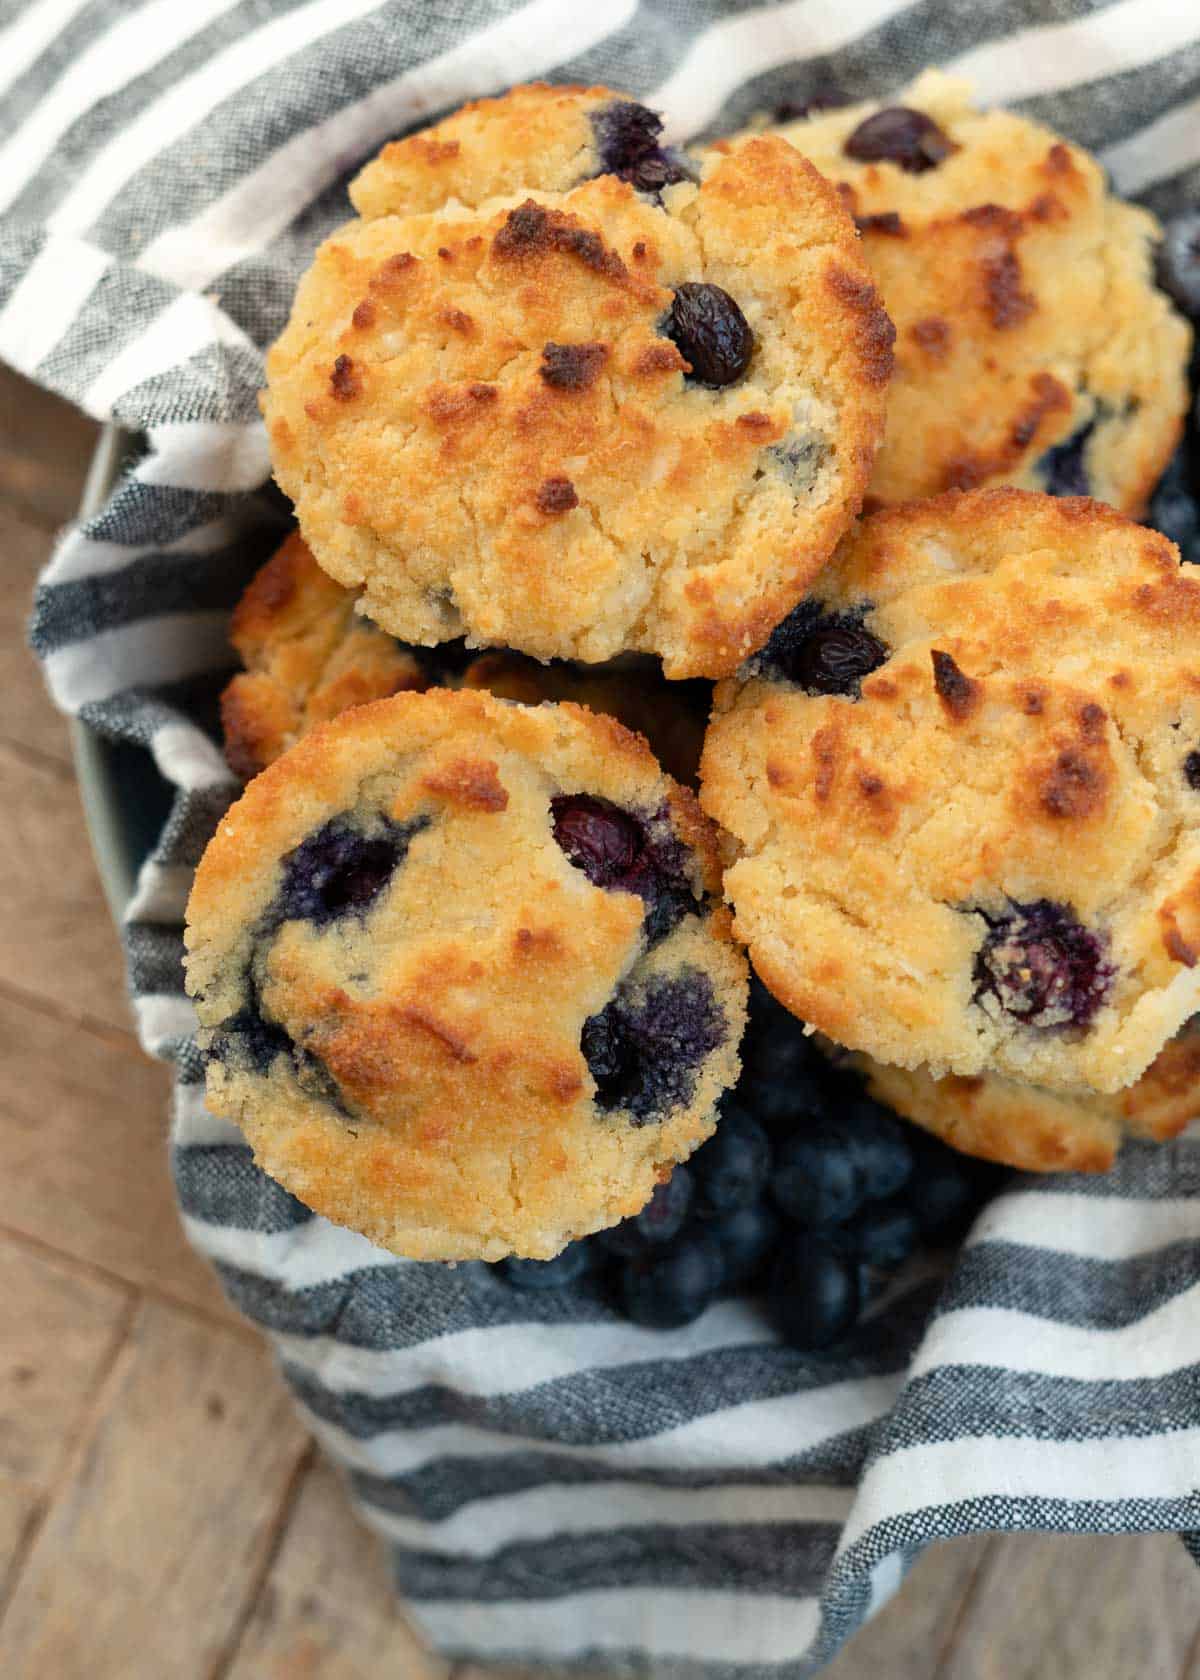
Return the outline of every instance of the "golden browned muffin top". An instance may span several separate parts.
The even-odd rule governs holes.
[[[669,677],[727,674],[767,636],[817,573],[858,507],[881,432],[893,336],[836,193],[784,140],[758,137],[731,154],[688,165],[646,142],[646,123],[613,113],[647,112],[605,89],[537,89],[482,103],[386,150],[351,189],[360,215],[325,242],[299,287],[290,323],[270,354],[264,407],[275,469],[318,561],[384,630],[426,646],[461,635],[537,655],[599,661],[628,650],[660,653]]]
[[[748,980],[719,893],[716,835],[691,795],[664,775],[642,740],[611,720],[571,705],[524,707],[481,693],[437,689],[360,706],[312,732],[259,776],[227,814],[201,862],[187,913],[187,983],[201,1019],[211,1108],[242,1126],[262,1167],[314,1209],[399,1253],[423,1259],[550,1257],[571,1238],[616,1222],[644,1205],[662,1174],[712,1132],[718,1095],[735,1079]]]
[[[758,972],[787,1007],[836,1041],[892,1064],[969,1075],[991,1070],[1031,1084],[1113,1091],[1134,1082],[1200,1002],[1200,588],[1172,544],[1097,503],[1004,490],[953,494],[873,515],[847,541],[813,592],[735,683],[721,685],[701,767],[702,803],[733,835],[737,854],[725,884]]]

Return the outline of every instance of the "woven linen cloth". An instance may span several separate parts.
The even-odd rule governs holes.
[[[214,699],[231,666],[227,610],[284,526],[256,407],[264,347],[284,324],[295,282],[318,241],[347,215],[346,178],[385,139],[467,98],[536,77],[613,84],[666,111],[671,139],[718,133],[764,108],[835,86],[854,97],[886,94],[931,62],[972,76],[984,101],[1013,103],[1101,153],[1119,188],[1164,214],[1200,199],[1200,11],[1182,1],[793,0],[779,6],[697,0],[458,0],[432,5],[336,0],[0,0],[0,356],[93,414],[143,435],[100,514],[65,534],[37,593],[32,636],[55,700],[109,740],[145,747],[170,807],[124,920],[131,992],[144,1046],[178,1069],[171,1149],[183,1220],[241,1310],[270,1334],[304,1417],[350,1477],[363,1513],[393,1547],[398,1585],[431,1642],[450,1654],[670,1679],[735,1680],[814,1673],[893,1589],[929,1541],[983,1530],[1186,1531],[1200,1527],[1200,1143],[1129,1149],[1108,1177],[1020,1180],[987,1210],[949,1272],[913,1274],[834,1356],[806,1357],[779,1345],[753,1301],[724,1301],[687,1329],[655,1334],[624,1323],[594,1289],[521,1293],[488,1267],[406,1264],[316,1217],[257,1170],[234,1128],[208,1115],[181,968],[181,918],[193,866],[235,789],[217,746]]]

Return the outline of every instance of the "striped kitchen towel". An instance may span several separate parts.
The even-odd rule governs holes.
[[[972,75],[987,100],[1013,102],[1101,152],[1120,187],[1164,213],[1200,200],[1200,12],[1182,0],[788,0],[457,0],[451,5],[331,0],[0,0],[0,357],[140,438],[101,511],[64,537],[38,591],[32,635],[54,697],[110,741],[147,749],[135,791],[143,817],[161,792],[166,813],[124,917],[132,996],[145,1046],[178,1068],[172,1150],[183,1219],[242,1310],[270,1333],[303,1415],[350,1476],[363,1512],[394,1549],[398,1582],[431,1640],[449,1653],[668,1679],[812,1674],[887,1595],[930,1540],[984,1530],[1200,1529],[1200,1144],[1129,1150],[1109,1177],[1018,1182],[986,1211],[948,1277],[915,1277],[834,1356],[809,1358],[780,1346],[751,1302],[726,1301],[678,1332],[648,1333],[621,1321],[595,1292],[519,1293],[488,1267],[405,1264],[319,1219],[257,1171],[235,1131],[205,1111],[193,1017],[181,987],[181,917],[192,869],[234,788],[215,740],[214,697],[228,671],[227,610],[282,526],[256,409],[263,347],[283,324],[295,281],[316,243],[344,216],[347,173],[386,138],[468,97],[534,77],[611,82],[666,110],[673,139],[730,128],[761,108],[836,85],[855,97],[885,93],[931,62]]]

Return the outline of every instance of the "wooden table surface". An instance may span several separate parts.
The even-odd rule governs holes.
[[[60,525],[72,516],[95,432],[81,416],[0,370],[0,545],[7,585],[0,600],[0,810],[0,1374],[0,1674],[20,1680],[451,1680],[446,1665],[422,1652],[389,1590],[383,1555],[352,1516],[335,1477],[316,1455],[257,1336],[235,1316],[176,1226],[164,1156],[168,1071],[144,1058],[131,1031],[118,949],[86,840],[64,722],[49,704],[23,640],[31,586]],[[827,1673],[839,1680],[1200,1680],[1200,1576],[1174,1537],[1101,1539],[1031,1536],[939,1546],[919,1563],[897,1597]],[[478,1670],[460,1666],[452,1680],[483,1680]]]

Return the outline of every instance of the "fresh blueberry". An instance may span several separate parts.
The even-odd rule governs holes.
[[[716,1133],[691,1158],[691,1168],[697,1183],[697,1211],[704,1215],[728,1213],[754,1202],[764,1190],[771,1166],[770,1142],[762,1126],[742,1108],[727,1103],[719,1120]]]
[[[707,1220],[703,1228],[718,1241],[723,1255],[727,1286],[734,1288],[745,1288],[755,1282],[776,1246],[783,1228],[781,1217],[769,1202],[760,1200]]]
[[[721,1250],[715,1239],[701,1228],[686,1233],[665,1249],[647,1251],[646,1255],[623,1262],[619,1282],[620,1295],[626,1316],[638,1325],[662,1330],[684,1326],[699,1317],[714,1300],[725,1281]]]
[[[793,1124],[799,1116],[817,1113],[824,1107],[831,1074],[829,1065],[804,1032],[803,1024],[777,1003],[755,975],[751,977],[748,1028],[742,1045],[743,1075],[738,1087],[738,1101],[771,1129]]]
[[[1012,904],[1011,914],[996,916],[983,914],[989,930],[974,960],[975,1000],[986,997],[1020,1022],[1033,1028],[1086,1028],[1108,995],[1116,971],[1108,958],[1108,938],[1084,927],[1069,906],[1045,899]]]
[[[693,1182],[688,1168],[676,1165],[668,1179],[657,1185],[648,1203],[636,1214],[600,1233],[597,1239],[603,1248],[624,1258],[634,1258],[673,1240],[682,1229],[691,1207],[693,1198]]]
[[[515,1287],[532,1290],[549,1290],[562,1288],[578,1280],[589,1270],[592,1263],[592,1254],[587,1240],[580,1240],[569,1244],[557,1256],[545,1261],[510,1256],[501,1263],[505,1275]]]
[[[981,1199],[967,1162],[949,1149],[929,1150],[919,1162],[906,1197],[922,1237],[931,1240],[950,1240],[961,1236],[980,1203]]]
[[[320,926],[350,914],[363,915],[388,884],[415,834],[429,823],[426,817],[404,826],[383,818],[371,833],[359,828],[345,814],[331,819],[282,858],[282,884],[264,920],[273,928],[286,920],[303,919]]]
[[[711,283],[685,282],[676,289],[671,308],[661,330],[671,339],[690,366],[690,379],[711,387],[726,387],[742,377],[749,366],[753,351],[753,334],[739,305],[725,290]]]
[[[785,99],[777,104],[773,113],[773,121],[779,124],[803,120],[830,110],[841,108],[849,103],[848,96],[831,88],[815,93],[806,99]]]
[[[838,1225],[852,1217],[864,1200],[862,1179],[857,1158],[844,1128],[824,1119],[808,1122],[780,1141],[771,1182],[772,1195],[785,1214],[792,1219],[810,1226]]]
[[[1086,463],[1086,448],[1097,423],[1093,419],[1084,424],[1065,440],[1047,450],[1038,461],[1035,469],[1042,478],[1045,493],[1058,497],[1090,496],[1091,486]]]
[[[728,1029],[725,1015],[714,997],[710,980],[699,970],[685,969],[675,976],[653,980],[642,991],[618,995],[605,1009],[585,1022],[580,1046],[597,1085],[596,1102],[602,1110],[627,1109],[635,1126],[664,1119],[671,1109],[690,1100],[700,1063],[724,1040]]]
[[[844,1113],[849,1146],[855,1159],[863,1195],[869,1200],[884,1200],[903,1190],[913,1171],[913,1158],[907,1130],[892,1112],[864,1095],[850,1103]]]
[[[898,106],[882,109],[862,121],[842,144],[845,155],[861,162],[890,161],[909,173],[922,173],[935,167],[957,148],[935,122],[923,112],[907,107]]]
[[[806,599],[778,625],[754,663],[761,674],[794,682],[810,694],[859,696],[862,679],[886,661],[889,651],[885,644],[863,625],[870,605],[864,604],[850,612],[830,612],[818,600]]]
[[[845,1227],[846,1240],[863,1264],[882,1269],[894,1269],[907,1260],[917,1245],[920,1233],[918,1221],[907,1199],[897,1198],[869,1203]]]
[[[613,101],[591,113],[591,120],[599,154],[601,174],[613,174],[633,185],[638,191],[657,196],[665,185],[696,178],[685,156],[673,148],[663,148],[659,143],[664,123],[657,113],[633,101]]]
[[[1185,210],[1168,221],[1159,251],[1158,266],[1158,281],[1187,315],[1200,318],[1200,208]]]
[[[560,795],[551,800],[552,827],[555,839],[571,863],[598,887],[638,894],[646,904],[645,935],[648,943],[654,944],[674,928],[685,914],[699,909],[686,872],[687,852],[672,830],[668,813],[664,809],[651,818],[640,817],[601,797],[584,794]]]
[[[860,1305],[857,1264],[814,1233],[800,1231],[785,1239],[777,1254],[769,1286],[768,1301],[772,1316],[787,1343],[801,1351],[812,1351],[828,1347],[843,1337],[856,1321]]]
[[[1190,473],[1187,446],[1183,445],[1176,452],[1152,496],[1146,523],[1178,545],[1183,561],[1200,565],[1200,486]]]

